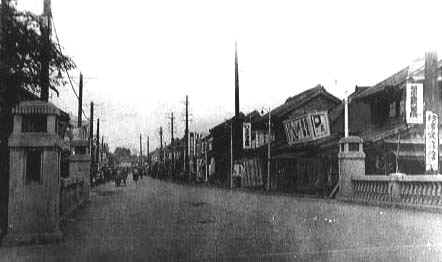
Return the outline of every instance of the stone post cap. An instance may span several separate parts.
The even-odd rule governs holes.
[[[39,100],[33,100],[29,101],[25,101],[21,102],[16,106],[12,109],[13,114],[17,115],[36,114],[54,115],[59,116],[61,115],[61,110],[58,108],[53,104],[52,103]]]
[[[348,143],[363,143],[363,139],[361,137],[355,136],[347,136],[349,137],[344,137],[339,140],[339,144]]]

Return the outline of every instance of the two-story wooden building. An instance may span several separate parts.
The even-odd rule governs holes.
[[[398,171],[409,174],[425,174],[425,144],[423,115],[425,103],[430,95],[423,87],[424,79],[424,65],[423,60],[413,67],[408,66],[377,84],[364,90],[351,98],[349,109],[349,119],[350,134],[362,137],[364,141],[364,150],[366,154],[366,174],[390,174]],[[438,62],[438,88],[442,89],[441,67],[442,63]],[[442,103],[442,96],[435,99],[438,104]],[[414,113],[415,117],[411,118]]]

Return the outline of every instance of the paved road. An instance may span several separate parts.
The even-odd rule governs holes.
[[[111,184],[99,186],[91,195],[91,204],[76,212],[64,227],[65,240],[57,244],[4,248],[0,248],[0,261],[442,261],[442,215],[438,214],[353,205],[334,201],[319,200],[221,189],[201,186],[181,185],[145,177],[138,185],[132,183],[125,187],[116,188]]]

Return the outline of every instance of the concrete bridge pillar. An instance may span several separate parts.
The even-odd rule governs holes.
[[[365,175],[365,154],[363,151],[363,142],[362,138],[354,136],[350,136],[342,138],[339,142],[339,151],[338,155],[339,167],[339,192],[337,197],[341,199],[349,199],[353,197],[353,192],[352,177],[363,176]]]
[[[10,245],[21,243],[56,241],[62,238],[62,234],[59,228],[59,205],[60,183],[61,151],[69,148],[62,138],[61,111],[51,103],[40,101],[25,101],[16,106],[13,110],[14,118],[13,134],[9,137],[10,159],[10,179],[8,211],[8,228],[3,244]]]

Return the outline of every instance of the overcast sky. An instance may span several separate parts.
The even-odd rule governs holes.
[[[243,112],[280,105],[288,97],[320,84],[337,97],[343,98],[346,90],[351,92],[355,85],[373,85],[406,66],[429,50],[436,50],[442,58],[441,1],[256,1],[225,0],[221,1],[115,0],[52,0],[52,10],[57,32],[65,53],[73,58],[85,76],[84,103],[88,115],[90,100],[95,101],[103,135],[111,147],[122,146],[137,148],[139,134],[151,136],[151,149],[159,145],[158,127],[163,126],[169,142],[169,116],[172,111],[177,116],[176,135],[183,136],[185,94],[189,95],[192,117],[191,129],[208,132],[209,128],[234,114],[234,42],[238,42],[240,93],[240,107]],[[61,97],[52,100],[68,112],[76,112],[76,102],[72,90],[67,86],[61,91]],[[43,0],[18,0],[21,7],[41,14]],[[71,73],[78,84],[78,71]]]

